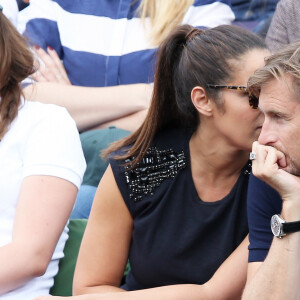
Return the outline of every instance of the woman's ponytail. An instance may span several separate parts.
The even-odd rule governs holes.
[[[174,85],[174,78],[180,60],[187,41],[187,37],[194,27],[188,25],[184,25],[173,31],[161,45],[158,50],[157,54],[158,60],[157,58],[156,70],[154,80],[154,88],[150,107],[145,120],[139,129],[127,138],[113,144],[102,154],[106,156],[110,153],[120,149],[121,147],[132,145],[129,149],[128,152],[121,156],[113,156],[117,159],[125,159],[129,157],[135,157],[131,162],[131,166],[133,167],[143,158],[151,144],[156,133],[161,129],[170,126],[182,126],[182,113],[178,107],[176,99],[177,95],[176,89]]]
[[[191,99],[191,92],[194,87],[199,86],[205,90],[207,97],[213,101],[221,108],[222,102],[219,90],[208,88],[208,84],[224,85],[235,77],[236,65],[232,62],[238,62],[244,54],[253,49],[265,49],[266,47],[262,39],[255,34],[236,26],[224,25],[204,30],[198,29],[188,25],[182,25],[175,29],[161,45],[158,51],[158,55],[152,100],[147,117],[142,125],[135,133],[110,147],[105,154],[115,151],[125,146],[131,146],[126,154],[114,158],[123,159],[133,156],[133,167],[141,161],[157,132],[163,128],[171,126],[188,127],[192,130],[196,130],[200,123],[200,115],[194,106]]]

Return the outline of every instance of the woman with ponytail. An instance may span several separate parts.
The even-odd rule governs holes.
[[[75,122],[71,118],[64,108],[60,108],[56,106],[24,101],[22,95],[20,83],[34,71],[32,54],[23,38],[2,12],[0,6],[0,267],[0,300],[13,300],[17,299],[28,300],[39,295],[49,295],[49,290],[53,284],[53,278],[58,270],[58,261],[63,255],[64,245],[68,236],[66,224],[74,203],[76,196],[85,168],[85,163]]]
[[[188,24],[198,27],[210,27],[230,23],[235,19],[228,0],[93,0],[85,1],[63,0],[31,0],[29,7],[20,13],[19,20],[26,27],[18,26],[23,34],[31,40],[35,53],[44,63],[33,76],[37,82],[27,86],[24,90],[25,95],[29,100],[55,104],[65,107],[74,119],[81,134],[81,140],[87,163],[87,168],[71,218],[88,218],[97,186],[108,164],[99,158],[100,151],[108,147],[110,142],[118,140],[139,128],[145,118],[150,103],[153,85],[153,76],[155,68],[155,55],[158,46],[177,25]]]
[[[73,285],[74,294],[92,294],[75,297],[78,299],[162,299],[239,299],[246,281],[248,233],[246,202],[248,179],[251,168],[248,158],[252,143],[260,133],[263,117],[257,108],[258,99],[246,90],[248,78],[256,69],[264,65],[264,57],[268,55],[266,47],[259,37],[241,28],[225,25],[205,30],[196,29],[187,24],[174,30],[160,46],[155,76],[153,96],[148,115],[140,128],[130,136],[114,144],[106,151],[110,164],[99,185],[79,254]],[[131,268],[123,283],[122,277],[128,258]],[[125,290],[132,292],[101,295],[108,292],[120,292]]]

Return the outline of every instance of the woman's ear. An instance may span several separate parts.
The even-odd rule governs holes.
[[[212,114],[212,103],[208,97],[206,92],[203,87],[197,86],[193,88],[193,89],[191,92],[191,97],[193,104],[199,113],[206,116],[211,116]]]

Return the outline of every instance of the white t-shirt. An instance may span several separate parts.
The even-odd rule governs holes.
[[[12,233],[15,213],[22,181],[25,177],[32,175],[46,175],[58,177],[65,179],[71,182],[79,188],[86,166],[81,146],[79,135],[74,121],[65,109],[56,105],[25,101],[19,110],[18,117],[14,120],[9,129],[0,143],[0,247],[12,241]],[[65,243],[68,237],[68,229],[65,227],[55,250],[51,261],[44,275],[36,278],[28,282],[23,286],[1,296],[1,300],[31,299],[39,295],[45,295],[49,294],[49,290],[53,284],[53,277],[57,274],[59,259],[63,257],[63,251]]]

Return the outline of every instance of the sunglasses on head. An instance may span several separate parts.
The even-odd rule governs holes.
[[[207,84],[207,87],[212,88],[217,88],[221,89],[223,88],[227,89],[236,90],[242,91],[248,93],[249,100],[249,104],[252,109],[257,109],[258,107],[259,102],[259,98],[252,92],[248,90],[246,86],[239,86],[223,85],[219,85]]]

